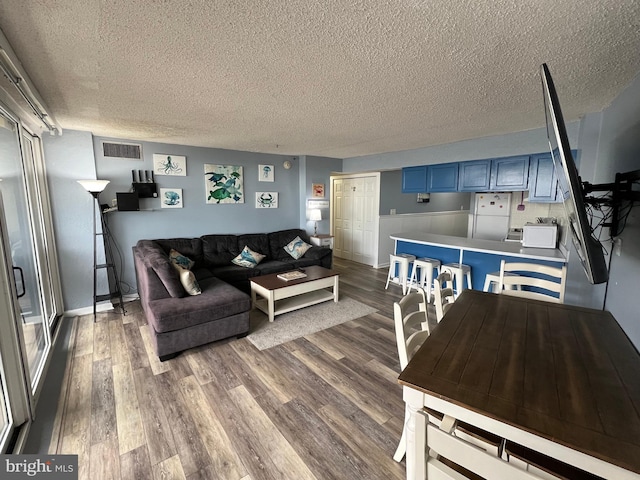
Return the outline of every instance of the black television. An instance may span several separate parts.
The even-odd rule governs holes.
[[[584,190],[570,148],[566,129],[557,95],[551,75],[546,64],[542,64],[541,71],[548,140],[555,170],[563,198],[564,207],[570,228],[572,240],[589,282],[593,284],[605,283],[608,279],[608,272],[602,245],[594,236],[587,215]]]

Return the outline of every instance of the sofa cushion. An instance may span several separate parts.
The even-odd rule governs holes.
[[[145,265],[152,268],[162,282],[170,296],[174,298],[181,298],[185,296],[185,291],[180,280],[178,273],[171,263],[168,254],[161,248],[159,244],[154,241],[148,240],[141,240],[137,242],[137,246],[144,260]]]
[[[271,260],[262,262],[261,264],[254,268],[254,270],[258,271],[260,275],[265,275],[275,273],[279,273],[295,269],[292,264],[293,263],[279,261],[275,260]]]
[[[244,244],[238,247],[237,235],[206,235],[201,237],[203,252],[205,266],[210,267],[227,266],[231,264],[232,259],[240,253],[240,249],[243,248]]]
[[[302,257],[312,246],[304,241],[298,236],[282,248],[294,259],[298,259]]]
[[[258,268],[248,268],[242,267],[229,263],[228,265],[216,267],[212,267],[212,271],[216,277],[233,284],[241,282],[259,274]]]
[[[239,255],[232,260],[232,263],[243,267],[252,268],[256,266],[267,256],[252,250],[247,246],[245,246]]]
[[[195,325],[210,322],[244,312],[250,309],[250,297],[236,288],[216,278],[209,278],[201,282],[202,295],[190,296],[181,299],[169,298],[154,300],[149,303],[153,315],[149,315],[149,321],[157,333],[175,331]]]

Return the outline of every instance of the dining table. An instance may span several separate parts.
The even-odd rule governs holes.
[[[619,480],[640,479],[640,354],[611,313],[606,311],[465,289],[400,374],[398,381],[403,387],[403,398],[410,413],[406,427],[407,437],[406,469],[407,479],[425,479],[438,468],[438,455],[485,478],[515,478],[510,472],[513,467],[504,456],[496,457],[478,449],[430,423],[424,407],[441,412],[452,423],[463,422],[495,434],[506,440],[603,478]]]

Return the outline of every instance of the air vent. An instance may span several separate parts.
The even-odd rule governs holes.
[[[113,158],[118,158],[140,160],[142,159],[141,153],[142,145],[140,144],[114,143],[104,142],[102,144],[104,157]]]

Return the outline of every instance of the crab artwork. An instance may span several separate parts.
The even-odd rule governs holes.
[[[277,192],[256,192],[256,208],[277,208],[278,196]]]

